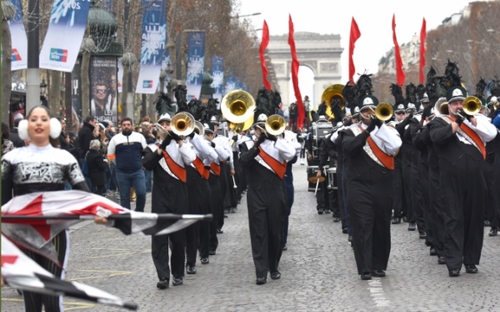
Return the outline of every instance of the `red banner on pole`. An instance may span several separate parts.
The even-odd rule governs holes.
[[[259,52],[261,64],[263,79],[263,83],[266,89],[271,90],[272,90],[271,84],[270,83],[267,78],[268,72],[266,65],[264,53],[269,43],[269,31],[268,26],[266,21],[264,19],[264,22],[262,32],[262,38],[260,47]]]
[[[426,81],[425,80],[423,69],[426,63],[425,56],[426,49],[425,45],[426,37],[426,21],[424,17],[423,20],[420,35],[420,53],[419,74],[419,83],[422,84]]]
[[[350,34],[349,53],[349,80],[353,80],[353,78],[355,71],[355,67],[353,59],[353,55],[354,51],[355,43],[359,38],[361,35],[357,24],[354,18],[355,17],[352,18]]]
[[[403,65],[400,53],[400,48],[397,40],[395,28],[396,28],[395,17],[395,15],[393,15],[392,24],[393,36],[393,40],[395,47],[395,60],[397,79],[397,84],[401,86],[403,86],[405,79],[405,74],[403,70]]]
[[[294,38],[294,27],[291,15],[289,15],[289,29],[288,44],[290,45],[292,60],[292,65],[291,69],[294,92],[297,104],[298,115],[297,122],[297,127],[298,129],[302,128],[304,119],[305,113],[303,102],[298,83],[298,72],[300,64],[297,58],[296,48]]]

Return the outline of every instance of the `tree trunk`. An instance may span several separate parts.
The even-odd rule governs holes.
[[[8,23],[6,20],[2,20],[2,62],[1,66],[2,70],[1,77],[2,85],[1,89],[2,113],[2,121],[8,125],[10,120],[9,111],[11,92],[11,64],[12,60],[11,47],[11,35]]]
[[[60,93],[60,83],[61,79],[60,78],[61,72],[53,70],[51,70],[51,80],[50,85],[49,98],[48,100],[49,106],[52,116],[56,117],[61,115],[60,108],[61,108]]]
[[[129,81],[128,83],[129,77],[130,65],[123,65],[123,69],[122,88],[122,96],[121,113],[120,115],[122,118],[127,117],[127,102],[128,94],[130,91],[128,89]]]
[[[81,72],[82,88],[82,120],[86,120],[84,119],[91,114],[90,109],[90,88],[89,71],[90,57],[90,53],[84,52],[82,56]]]

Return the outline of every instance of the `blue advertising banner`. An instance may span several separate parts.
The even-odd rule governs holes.
[[[224,92],[226,94],[231,91],[237,89],[236,86],[236,80],[234,76],[230,75],[229,75],[226,80]]]
[[[136,93],[145,94],[154,94],[158,87],[163,55],[167,39],[166,0],[142,0],[143,11],[142,26],[142,42],[140,62],[140,71],[136,89]]]
[[[23,14],[22,9],[21,0],[10,0],[16,9],[15,15],[9,22],[9,28],[11,33],[12,55],[11,71],[19,70],[27,68],[27,38],[24,25],[23,18]]]
[[[191,31],[187,33],[187,44],[188,48],[186,78],[187,96],[187,100],[189,101],[194,98],[199,99],[200,97],[202,82],[204,65],[205,45],[205,31]]]
[[[74,66],[78,55],[86,26],[90,2],[89,0],[54,0],[53,4],[47,32],[40,54],[39,63],[41,68],[67,72],[72,72]]]
[[[215,89],[215,93],[213,94],[213,98],[218,99],[220,103],[222,99],[223,90],[224,84],[224,57],[212,56],[212,74],[213,82],[211,86],[211,87]]]

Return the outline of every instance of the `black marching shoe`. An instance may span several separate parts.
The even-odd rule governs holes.
[[[194,265],[187,265],[186,268],[186,273],[189,274],[196,274],[196,269]]]
[[[452,277],[458,277],[460,274],[460,269],[452,269],[450,270],[449,271],[449,276]]]
[[[420,233],[419,234],[419,238],[421,239],[425,239],[427,236],[426,232],[422,232]]]
[[[334,217],[333,220],[334,223],[337,223],[341,221],[342,220],[338,217]]]
[[[414,222],[410,222],[408,226],[408,231],[415,231],[416,229],[416,223]]]
[[[446,264],[446,260],[444,256],[439,256],[438,259],[438,264]]]
[[[237,211],[238,210],[234,207],[230,209],[230,213],[236,213]]]
[[[477,267],[473,264],[469,265],[465,265],[466,273],[474,274],[479,272],[478,271]]]
[[[287,249],[287,245],[285,244],[282,248],[283,251],[286,251]]]
[[[331,213],[331,210],[329,209],[325,209],[324,213],[325,212],[327,214]]]
[[[281,273],[278,271],[274,271],[276,272],[271,272],[270,277],[271,275],[271,279],[276,280],[280,279],[281,277]]]
[[[437,255],[437,254],[434,247],[431,247],[430,250],[430,256],[434,256]]]
[[[352,238],[353,239],[351,234],[350,236],[349,234],[348,238],[348,242],[352,242]]]
[[[366,273],[361,274],[361,280],[371,280],[372,278],[372,274],[368,272],[364,272]]]
[[[373,271],[372,269],[372,276],[377,277],[385,277],[386,275],[385,271],[383,270],[378,269],[374,269]]]
[[[404,220],[402,221],[408,223],[408,220],[406,216],[404,216],[402,220]]]
[[[342,227],[342,232],[343,234],[347,234],[348,232],[348,231],[347,227],[343,228]]]
[[[484,220],[484,225],[485,227],[490,226],[490,221],[488,220]]]
[[[323,208],[318,208],[317,210],[318,214],[323,214],[324,210]]]
[[[401,218],[397,217],[395,217],[392,222],[392,224],[400,224],[401,222]]]
[[[261,285],[266,284],[267,280],[267,278],[265,277],[257,277],[256,282],[257,285]]]
[[[216,251],[214,250],[209,250],[209,255],[216,255]]]
[[[176,278],[174,277],[172,284],[174,286],[178,286],[183,284],[183,280],[182,276],[181,278]]]
[[[498,234],[498,229],[494,228],[491,228],[489,234],[490,237],[497,236]]]
[[[165,289],[169,288],[169,280],[167,279],[160,279],[157,284],[157,288],[160,289]]]
[[[202,264],[209,264],[209,258],[201,258],[200,261]]]
[[[217,234],[223,234],[224,233],[222,229],[217,229],[216,233],[217,231]]]

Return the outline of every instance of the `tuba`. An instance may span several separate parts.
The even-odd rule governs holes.
[[[190,113],[186,112],[180,112],[173,116],[171,122],[171,127],[173,132],[181,137],[186,136],[190,134],[194,131],[195,127],[195,119]]]
[[[382,121],[386,121],[390,119],[393,116],[394,112],[393,108],[391,104],[385,102],[381,102],[376,106],[375,110],[375,114],[376,118]]]
[[[278,136],[283,133],[286,127],[286,123],[285,119],[281,116],[277,114],[275,114],[268,117],[265,123],[265,128],[267,133],[272,134],[270,135]]]
[[[480,99],[474,96],[470,96],[466,97],[463,103],[463,110],[467,115],[472,116],[480,112],[482,105]]]
[[[226,94],[222,100],[221,107],[221,111],[224,117],[231,122],[236,124],[243,123],[249,119],[254,113],[256,106],[254,98],[247,92],[243,90],[233,90]]]
[[[434,106],[434,113],[436,117],[444,116],[449,114],[448,106],[448,102],[447,102],[445,97],[440,97],[436,102]]]
[[[326,114],[330,117],[328,118],[333,118],[334,116],[331,110],[331,105],[330,107],[331,100],[335,98],[340,100],[341,101],[340,106],[342,110],[344,109],[345,105],[345,100],[342,94],[342,90],[345,86],[341,84],[333,84],[325,89],[323,93],[321,98],[321,102],[325,102],[326,104]]]

